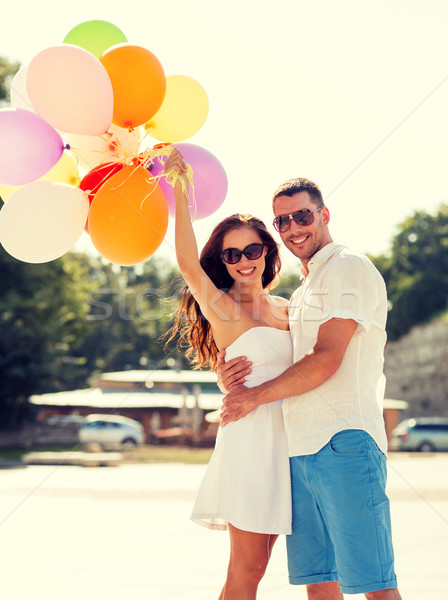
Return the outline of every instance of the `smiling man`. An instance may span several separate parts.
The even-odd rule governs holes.
[[[383,370],[387,301],[384,280],[369,259],[333,242],[329,230],[330,215],[317,185],[306,179],[298,178],[284,182],[273,196],[274,225],[287,248],[301,260],[303,281],[291,298],[289,310],[290,327],[294,348],[294,364],[278,377],[257,387],[245,388],[243,384],[249,366],[239,358],[220,365],[219,370],[224,387],[230,390],[224,401],[221,426],[243,417],[259,405],[283,399],[283,412],[288,439],[292,485],[293,515],[292,534],[287,537],[289,577],[292,584],[306,585],[309,599],[340,600],[343,594],[363,594],[371,600],[401,600],[396,584],[390,524],[389,502],[385,493],[387,444],[382,413],[385,380]]]

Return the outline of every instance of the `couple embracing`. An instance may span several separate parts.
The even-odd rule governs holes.
[[[290,584],[306,585],[309,600],[339,600],[346,594],[363,594],[370,600],[401,600],[395,578],[388,498],[385,493],[387,444],[382,413],[384,390],[383,360],[387,306],[385,282],[368,258],[333,243],[329,230],[330,215],[317,185],[302,178],[287,181],[273,194],[274,226],[287,248],[301,260],[303,281],[289,302],[270,293],[280,270],[279,248],[261,220],[249,215],[232,215],[217,225],[199,257],[189,212],[188,194],[183,192],[180,179],[176,184],[176,255],[185,282],[174,328],[189,345],[188,356],[197,365],[217,369],[225,397],[215,449],[202,482],[192,514],[193,521],[214,529],[228,529],[230,536],[230,558],[226,580],[218,600],[254,600],[278,534],[286,534]],[[165,164],[165,172],[177,171],[186,181],[186,165],[176,149]]]

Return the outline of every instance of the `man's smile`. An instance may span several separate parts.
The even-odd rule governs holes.
[[[287,241],[296,246],[303,245],[310,236],[310,234],[300,234],[300,235],[289,238]]]

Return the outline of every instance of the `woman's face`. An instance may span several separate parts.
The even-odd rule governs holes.
[[[265,246],[261,255],[258,259],[251,260],[242,254],[240,260],[235,264],[229,264],[223,261],[230,275],[235,281],[245,284],[252,284],[261,279],[265,268],[265,257],[267,253],[267,247]],[[224,234],[222,250],[233,248],[241,251],[247,248],[251,244],[258,244],[263,243],[257,232],[251,228],[245,226],[234,229]]]

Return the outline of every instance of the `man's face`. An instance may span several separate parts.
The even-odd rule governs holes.
[[[303,262],[307,262],[324,246],[331,241],[328,229],[329,215],[328,209],[324,207],[320,211],[314,212],[314,222],[308,226],[301,226],[291,219],[289,229],[285,232],[280,234],[283,242],[290,251]],[[304,209],[314,210],[319,207],[312,200],[307,190],[297,193],[290,197],[282,195],[276,198],[274,205],[274,212],[275,216],[286,215]]]

